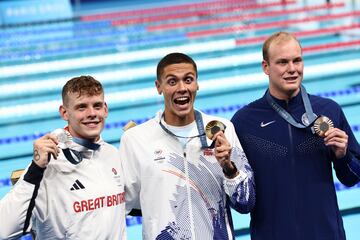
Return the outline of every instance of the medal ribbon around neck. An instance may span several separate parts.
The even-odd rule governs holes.
[[[195,115],[195,118],[196,124],[198,131],[199,134],[194,136],[187,137],[183,136],[180,136],[175,134],[165,127],[163,123],[162,124],[162,119],[164,116],[164,112],[159,122],[160,125],[163,130],[170,135],[171,135],[178,138],[185,138],[190,139],[194,138],[199,137],[201,142],[202,147],[200,148],[203,149],[208,148],[204,127],[202,116],[200,112],[196,110],[194,111]]]
[[[266,95],[266,99],[269,104],[282,118],[295,127],[300,128],[306,128],[312,124],[316,119],[317,118],[316,114],[313,113],[312,107],[307,93],[305,87],[301,84],[300,88],[302,99],[305,108],[307,119],[308,117],[308,124],[300,123],[295,120],[287,111],[278,104],[277,104],[273,98],[270,94],[269,89],[267,90]]]
[[[96,143],[88,141],[88,140],[76,137],[72,137],[69,132],[63,129],[56,129],[51,133],[55,135],[59,142],[59,146],[62,150],[67,160],[71,163],[75,165],[80,163],[83,159],[81,152],[69,148],[68,146],[69,142],[73,141],[74,142],[88,149],[95,150],[99,149],[100,145]]]

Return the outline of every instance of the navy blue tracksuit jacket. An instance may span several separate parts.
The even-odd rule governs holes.
[[[250,227],[252,240],[342,240],[346,239],[341,216],[339,211],[333,179],[332,168],[333,167],[339,180],[347,186],[352,186],[359,182],[360,168],[360,150],[359,145],[355,138],[340,106],[332,100],[310,95],[309,96],[315,114],[327,116],[334,122],[334,126],[345,131],[349,135],[348,151],[346,156],[342,159],[336,159],[330,148],[325,146],[322,138],[312,133],[310,128],[302,129],[294,127],[284,120],[268,103],[265,96],[253,102],[241,109],[233,116],[232,121],[250,164],[254,170],[256,190],[256,204],[254,209],[251,213],[251,220]],[[275,101],[285,109],[299,122],[305,110],[301,97],[301,93],[287,102],[275,99]]]

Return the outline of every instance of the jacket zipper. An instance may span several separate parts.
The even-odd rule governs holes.
[[[185,169],[186,183],[187,197],[189,214],[189,218],[191,233],[191,239],[195,240],[195,231],[194,226],[193,211],[191,201],[191,187],[190,181],[188,164],[186,150],[186,146],[185,144],[183,156],[184,156],[184,163]]]
[[[296,176],[295,171],[296,173],[295,164],[295,160],[294,147],[292,130],[292,126],[289,122],[288,125],[289,140],[290,146],[290,151],[289,153],[291,157],[291,168],[292,174],[291,174],[294,179],[294,182],[296,182]],[[297,212],[296,208],[297,204],[297,185],[295,184],[293,185],[294,197],[294,207],[295,225],[295,239],[299,239],[299,228],[297,220]],[[286,109],[289,113],[289,106],[287,101],[286,105]]]

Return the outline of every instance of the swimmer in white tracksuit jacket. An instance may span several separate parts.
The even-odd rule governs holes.
[[[185,54],[175,53],[168,55],[161,60],[158,66],[158,79],[156,83],[157,89],[160,94],[164,93],[165,105],[165,111],[158,113],[156,117],[126,131],[121,138],[120,153],[125,175],[126,207],[128,211],[132,209],[141,209],[143,218],[143,239],[148,240],[159,239],[217,239],[222,240],[235,239],[231,217],[230,206],[242,213],[248,213],[253,207],[255,203],[255,194],[253,173],[230,121],[194,110],[193,105],[198,87],[196,65],[192,59]],[[220,131],[213,136],[212,140],[206,138],[203,133],[205,124],[213,120],[218,120],[225,124],[226,128],[225,132]],[[213,139],[215,143],[215,149],[210,148]]]
[[[104,121],[108,113],[101,84],[90,76],[83,76],[69,80],[63,89],[63,104],[60,108],[60,114],[69,123],[65,130],[75,139],[69,142],[66,147],[71,150],[73,158],[57,146],[59,143],[57,138],[52,134],[47,134],[35,141],[33,161],[13,188],[0,202],[0,218],[2,219],[0,227],[0,239],[16,239],[23,234],[29,233],[30,229],[35,230],[38,239],[125,239],[125,199],[123,174],[118,152],[116,148],[101,139],[100,134],[104,126]],[[80,154],[77,159],[74,153]],[[48,163],[48,156],[52,157]]]

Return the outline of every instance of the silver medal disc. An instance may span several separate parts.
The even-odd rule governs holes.
[[[71,142],[72,139],[70,134],[66,131],[64,129],[58,128],[51,132],[51,134],[55,136],[57,138],[58,142],[58,146],[63,149],[67,148],[68,143]]]

